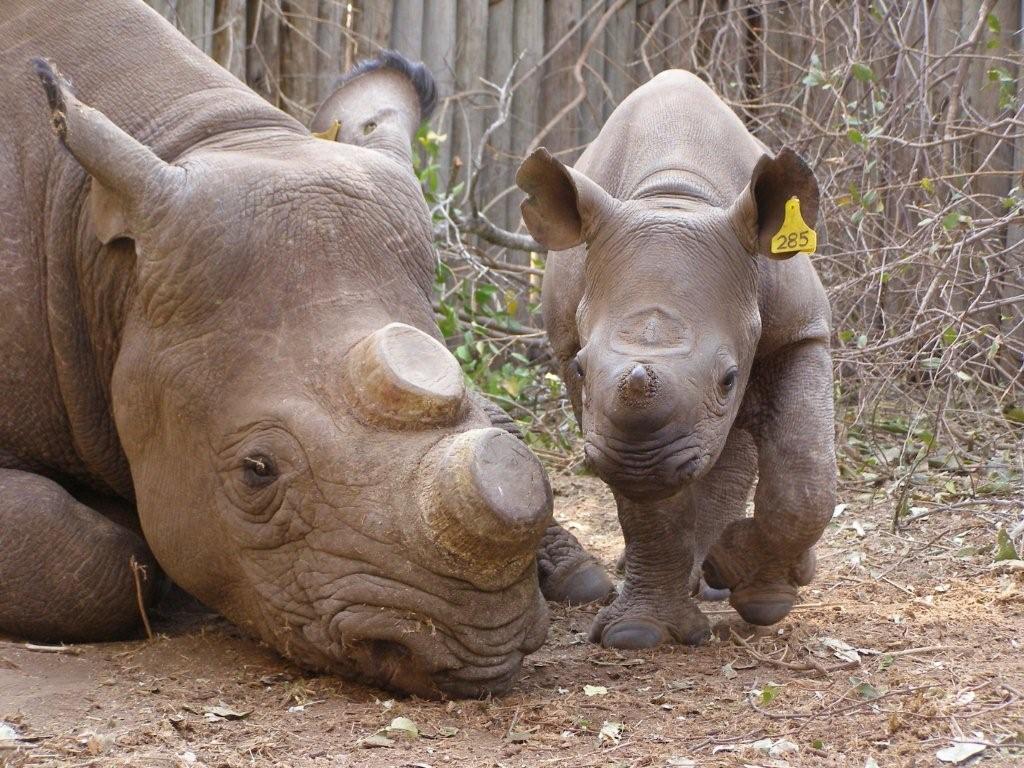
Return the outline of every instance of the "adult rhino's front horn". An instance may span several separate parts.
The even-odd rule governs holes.
[[[541,537],[551,521],[552,495],[542,466],[522,442],[507,431],[495,428],[477,428],[444,437],[424,456],[417,470],[419,497],[409,501],[418,508],[415,537],[431,546],[431,558],[439,555],[452,573],[482,589],[496,589],[516,581],[532,562]],[[469,403],[462,372],[455,358],[442,344],[419,329],[393,322],[362,340],[348,354],[344,379],[346,396],[362,419],[394,429],[429,429],[451,426],[468,416]]]

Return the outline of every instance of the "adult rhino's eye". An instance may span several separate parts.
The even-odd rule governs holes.
[[[276,466],[271,458],[261,453],[244,457],[242,461],[243,479],[246,484],[253,488],[261,488],[270,484],[277,478],[278,474]]]
[[[720,382],[720,386],[723,391],[727,393],[732,391],[736,384],[738,376],[738,369],[734,367],[728,370],[723,376]]]
[[[577,356],[573,358],[569,365],[569,368],[572,374],[580,379],[584,379],[584,372],[582,367]]]
[[[363,126],[363,131],[364,135],[368,135],[374,131],[377,127],[377,123],[373,121],[367,121]]]

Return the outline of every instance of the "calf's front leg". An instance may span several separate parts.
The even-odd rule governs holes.
[[[705,641],[710,633],[710,625],[692,599],[687,577],[693,565],[695,505],[691,488],[685,488],[678,494],[663,501],[637,502],[616,494],[620,522],[625,540],[625,576],[622,590],[613,603],[600,611],[591,630],[590,639],[607,647],[626,649],[646,648],[669,642],[697,645]]]
[[[815,572],[814,546],[834,512],[837,474],[835,451],[831,360],[826,347],[817,341],[791,346],[769,361],[761,362],[746,395],[753,398],[752,430],[758,451],[758,474],[753,517],[730,522],[710,551],[704,563],[705,578],[710,586],[731,589],[730,603],[749,624],[772,625],[787,615],[797,599],[797,588],[810,582]]]

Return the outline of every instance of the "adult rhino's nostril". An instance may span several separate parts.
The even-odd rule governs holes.
[[[347,355],[343,379],[346,395],[361,416],[371,422],[401,427],[412,425],[435,426],[455,423],[460,417],[466,401],[466,392],[462,372],[454,356],[439,342],[419,329],[400,323],[392,323],[362,339]]]
[[[551,519],[552,495],[543,467],[522,442],[504,430],[489,428],[460,433],[436,446],[426,458],[426,483],[421,501],[422,517],[426,535],[437,544],[454,570],[475,586],[486,589],[509,583],[518,578],[533,558],[537,546]]]
[[[625,382],[628,389],[634,394],[639,396],[645,394],[648,386],[649,378],[648,374],[644,366],[637,364],[630,372],[627,377]]]

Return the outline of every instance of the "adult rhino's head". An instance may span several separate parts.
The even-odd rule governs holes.
[[[215,137],[169,164],[75,97],[48,64],[35,63],[49,96],[54,126],[66,146],[90,175],[91,226],[102,243],[134,241],[134,248],[108,247],[100,257],[131,259],[132,285],[117,301],[122,322],[111,386],[112,410],[131,472],[142,528],[159,564],[182,587],[300,663],[421,695],[476,695],[504,690],[547,632],[546,610],[537,585],[535,550],[551,515],[551,494],[543,470],[523,444],[491,424],[466,391],[459,365],[437,338],[429,299],[434,266],[429,217],[409,162],[409,133],[420,120],[420,97],[430,77],[406,64],[420,80],[396,77],[392,67],[369,67],[339,87],[336,103],[372,84],[407,128],[403,145],[391,134],[380,149],[317,139],[275,112],[272,126]]]
[[[516,181],[528,196],[522,206],[524,220],[533,237],[551,251],[586,246],[583,294],[576,317],[581,348],[564,373],[571,393],[575,391],[589,464],[616,490],[634,499],[668,497],[707,472],[719,457],[743,396],[762,328],[757,289],[759,257],[788,258],[796,253],[771,254],[771,237],[783,222],[786,200],[795,195],[802,201],[804,217],[813,226],[817,214],[818,189],[811,170],[790,150],[760,158],[740,196],[721,205],[687,206],[668,197],[620,201],[580,171],[568,168],[543,149],[538,149],[520,167]]]

